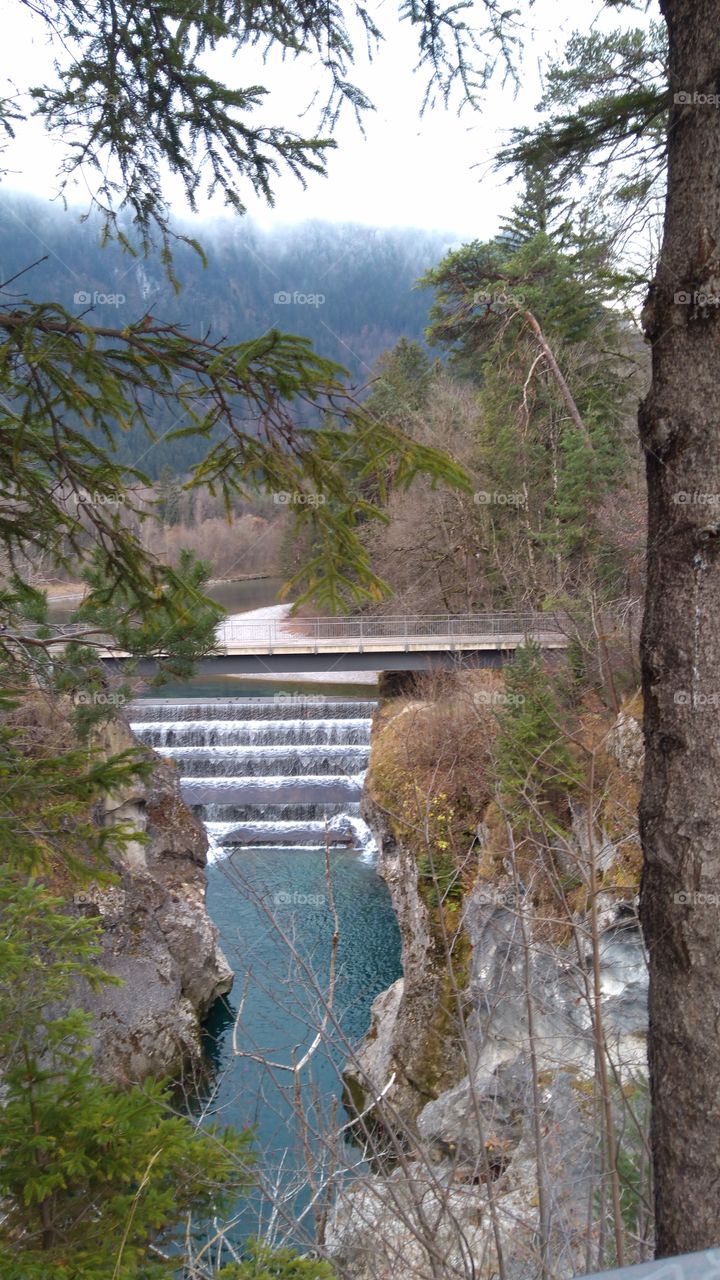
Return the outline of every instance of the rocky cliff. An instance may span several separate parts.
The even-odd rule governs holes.
[[[645,1113],[647,982],[645,958],[635,910],[640,850],[633,818],[643,747],[636,710],[630,705],[602,735],[596,763],[599,786],[590,826],[586,809],[568,800],[568,827],[541,855],[537,848],[513,871],[507,834],[493,804],[486,805],[463,877],[456,929],[423,890],[421,861],[414,838],[405,837],[373,770],[364,810],[379,843],[379,872],[388,885],[402,934],[404,977],[375,1001],[370,1032],[346,1075],[355,1106],[361,1110],[382,1095],[373,1118],[389,1137],[383,1172],[356,1181],[337,1201],[328,1241],[347,1278],[373,1280],[399,1270],[423,1280],[441,1275],[490,1280],[502,1270],[507,1280],[528,1280],[541,1274],[540,1241],[557,1280],[591,1269],[604,1212],[597,1209],[606,1121],[629,1135],[624,1158],[642,1160]],[[591,858],[598,878],[595,945],[589,908]],[[380,740],[389,728],[387,717],[374,744],[377,759],[388,760]],[[604,1106],[600,1053],[607,1065],[608,1106]],[[453,979],[448,990],[448,941],[453,955]],[[593,966],[599,975],[599,1000],[594,999]]]
[[[170,1076],[201,1064],[200,1022],[217,996],[230,990],[233,974],[218,945],[218,936],[205,907],[207,839],[203,828],[182,800],[175,766],[157,759],[149,779],[106,797],[102,821],[122,822],[136,829],[139,837],[114,858],[115,884],[101,888],[92,886],[74,895],[75,910],[100,917],[102,926],[100,966],[123,984],[82,991],[80,1002],[93,1018],[93,1048],[98,1071],[106,1078],[133,1082],[147,1076]],[[119,721],[103,728],[103,747],[109,754],[138,746],[128,727]]]
[[[417,861],[412,850],[394,832],[386,814],[368,794],[363,801],[363,815],[374,834],[379,849],[378,872],[386,882],[400,927],[403,977],[375,999],[371,1015],[371,1025],[357,1061],[346,1065],[345,1083],[359,1110],[367,1103],[367,1080],[378,1090],[394,1075],[393,1085],[387,1096],[405,1120],[414,1120],[422,1107],[444,1089],[457,1082],[463,1075],[462,1055],[452,1027],[452,996],[449,987],[445,954],[420,890]]]

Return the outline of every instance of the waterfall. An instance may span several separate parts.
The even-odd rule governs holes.
[[[131,707],[131,728],[140,741],[174,763],[180,775],[182,795],[205,824],[210,842],[209,860],[220,860],[238,846],[289,848],[325,847],[326,824],[331,845],[351,845],[369,856],[375,851],[372,838],[360,815],[360,798],[368,762],[371,721],[377,704],[368,700],[333,700],[315,695],[307,697],[220,699],[212,701],[140,700]]]

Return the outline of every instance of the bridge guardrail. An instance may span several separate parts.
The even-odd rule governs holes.
[[[347,641],[360,644],[365,641],[420,642],[433,638],[444,642],[493,639],[502,636],[561,636],[565,633],[556,614],[509,611],[470,615],[433,615],[422,617],[400,616],[293,619],[228,620],[219,625],[218,639],[228,647],[265,644],[269,647],[316,644]]]
[[[497,611],[470,615],[435,615],[419,616],[397,615],[312,618],[230,618],[218,623],[216,652],[246,647],[272,650],[279,647],[307,650],[325,645],[344,643],[361,650],[365,642],[387,641],[393,645],[419,645],[434,639],[445,646],[483,641],[487,643],[501,637],[513,638],[534,637],[538,639],[563,638],[568,634],[567,621],[557,614],[526,611]],[[56,642],[83,638],[83,624],[51,624]],[[114,647],[112,638],[94,631],[92,638],[96,645],[106,644],[110,650]],[[24,634],[31,637],[40,629],[31,624]],[[6,633],[6,638],[22,642],[22,637]]]

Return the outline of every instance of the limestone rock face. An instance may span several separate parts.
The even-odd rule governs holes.
[[[620,765],[631,771],[636,771],[641,768],[644,758],[644,740],[642,728],[639,718],[635,716],[627,709],[621,709],[611,732],[609,742],[609,749]]]
[[[397,1040],[396,1032],[398,1015],[402,1004],[405,979],[400,978],[390,987],[379,993],[372,1004],[369,1029],[355,1057],[347,1064],[343,1073],[343,1079],[349,1107],[359,1114],[367,1107],[372,1105],[372,1095],[381,1094],[385,1097],[392,1097],[397,1075],[395,1064]]]
[[[447,1048],[457,1077],[433,1091],[417,1089],[429,1081],[428,1054],[434,1063],[441,1052],[423,1027],[422,1018],[435,1019],[442,957],[435,956],[411,852],[401,846],[370,801],[364,808],[380,849],[378,869],[388,884],[403,940],[403,978],[374,1002],[371,1029],[348,1075],[354,1080],[353,1096],[367,1103],[381,1092],[395,1070],[400,1084],[384,1094],[404,1123],[397,1132],[414,1135],[414,1147],[392,1173],[364,1175],[338,1196],[326,1241],[346,1280],[376,1280],[394,1273],[435,1280],[438,1274],[492,1280],[498,1275],[498,1244],[507,1280],[530,1280],[538,1275],[538,1133],[549,1214],[548,1247],[556,1280],[587,1272],[588,1210],[596,1190],[598,1146],[592,987],[592,942],[586,905],[572,909],[559,929],[545,900],[534,901],[532,892],[478,876],[463,903],[463,928],[471,953],[463,996],[465,1048],[458,1062],[458,1041]],[[619,1129],[623,1092],[642,1108],[646,1078],[647,966],[632,893],[612,891],[623,858],[622,844],[599,827],[593,853],[606,890],[598,898],[598,954],[603,1034],[616,1088],[613,1105]],[[586,817],[568,806],[573,820],[563,848],[551,851],[560,875],[573,874],[580,903],[590,853]],[[619,718],[612,741],[629,773],[641,767],[640,743],[628,717]],[[489,833],[480,830],[478,865]]]
[[[366,1106],[372,1092],[383,1092],[391,1075],[395,1075],[392,1086],[384,1095],[404,1118],[414,1119],[422,1107],[462,1074],[457,1046],[446,1033],[446,1020],[443,996],[444,956],[439,954],[431,931],[427,908],[420,894],[415,856],[393,834],[378,807],[366,796],[363,801],[362,814],[374,833],[379,849],[378,872],[387,885],[400,929],[404,978],[374,1001],[371,1029],[354,1061],[346,1066],[344,1077],[355,1100]]]
[[[101,917],[102,925],[100,968],[124,981],[122,986],[104,986],[97,991],[82,990],[80,1004],[93,1018],[93,1048],[98,1071],[104,1078],[125,1081],[172,1074],[200,1063],[200,1021],[218,996],[230,990],[234,976],[218,944],[218,936],[205,907],[206,832],[182,800],[175,766],[158,759],[149,779],[105,798],[105,819],[126,822],[148,839],[131,843],[114,861],[117,883],[108,887],[91,886],[74,896],[77,911]],[[137,745],[128,727],[116,722],[106,734],[108,753]]]
[[[381,1280],[398,1274],[420,1280],[498,1280],[498,1239],[507,1280],[538,1280],[542,1273],[538,1257],[537,1163],[529,1121],[521,1127],[503,1170],[491,1184],[495,1215],[494,1226],[483,1175],[469,1160],[445,1158],[435,1163],[414,1160],[387,1176],[366,1176],[353,1181],[337,1200],[325,1242],[344,1276],[357,1280]],[[543,1127],[548,1129],[544,1149],[549,1193],[552,1206],[550,1250],[554,1263],[552,1275],[563,1280],[586,1273],[587,1194],[592,1174],[592,1156],[584,1113],[585,1097],[575,1086],[571,1076],[558,1073],[542,1090]]]

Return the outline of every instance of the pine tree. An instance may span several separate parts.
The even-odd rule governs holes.
[[[629,357],[620,315],[608,305],[618,297],[619,282],[607,241],[569,208],[543,170],[533,168],[527,173],[525,190],[502,235],[487,243],[474,242],[450,254],[422,280],[437,290],[427,336],[448,350],[451,367],[462,376],[470,376],[478,389],[478,466],[486,496],[481,516],[491,544],[507,546],[520,566],[525,595],[538,603],[571,599],[581,593],[590,564],[601,563],[607,592],[615,590],[623,572],[606,548],[596,520],[603,496],[624,479],[629,453],[627,421],[637,368]],[[563,371],[578,413],[573,417],[537,337],[537,324]]]
[[[0,1055],[4,1092],[0,1137],[0,1194],[3,1204],[0,1243],[6,1280],[46,1280],[50,1275],[69,1280],[155,1280],[176,1274],[176,1258],[167,1255],[187,1214],[198,1218],[229,1209],[235,1196],[249,1185],[251,1156],[246,1135],[206,1128],[196,1131],[189,1120],[173,1113],[169,1096],[160,1084],[150,1082],[123,1090],[98,1079],[88,1052],[88,1017],[76,1009],[58,1012],[83,982],[95,987],[109,980],[98,968],[98,921],[64,914],[63,901],[34,879],[24,881],[7,866],[0,866]]]
[[[365,407],[375,418],[402,427],[413,414],[422,409],[426,401],[433,370],[432,362],[425,349],[417,343],[402,337],[394,348],[381,357],[376,368],[376,377],[364,402]]]
[[[667,121],[671,95],[667,83],[668,38],[665,24],[653,21],[644,26],[623,30],[575,32],[566,46],[562,59],[551,63],[545,74],[545,93],[538,107],[543,117],[541,124],[514,130],[509,144],[501,149],[498,160],[521,174],[539,167],[554,188],[568,190],[582,180],[585,207],[603,218],[623,241],[639,219],[645,220],[654,199],[663,195]]]
[[[573,757],[565,731],[568,712],[562,707],[551,678],[545,670],[541,652],[535,642],[528,642],[517,651],[514,659],[505,670],[504,693],[505,702],[499,714],[499,728],[495,746],[497,776],[504,804],[511,819],[534,830],[545,824],[552,828],[567,805],[567,798],[580,784],[582,770]]]
[[[515,252],[538,234],[545,234],[559,247],[572,240],[572,227],[566,199],[553,181],[551,171],[540,165],[526,166],[523,174],[524,182],[523,190],[509,217],[501,219],[501,231],[496,238],[508,252]]]
[[[165,464],[161,470],[157,485],[157,508],[158,514],[164,525],[172,527],[180,522],[180,507],[182,496],[182,488],[177,476],[169,464]]]

